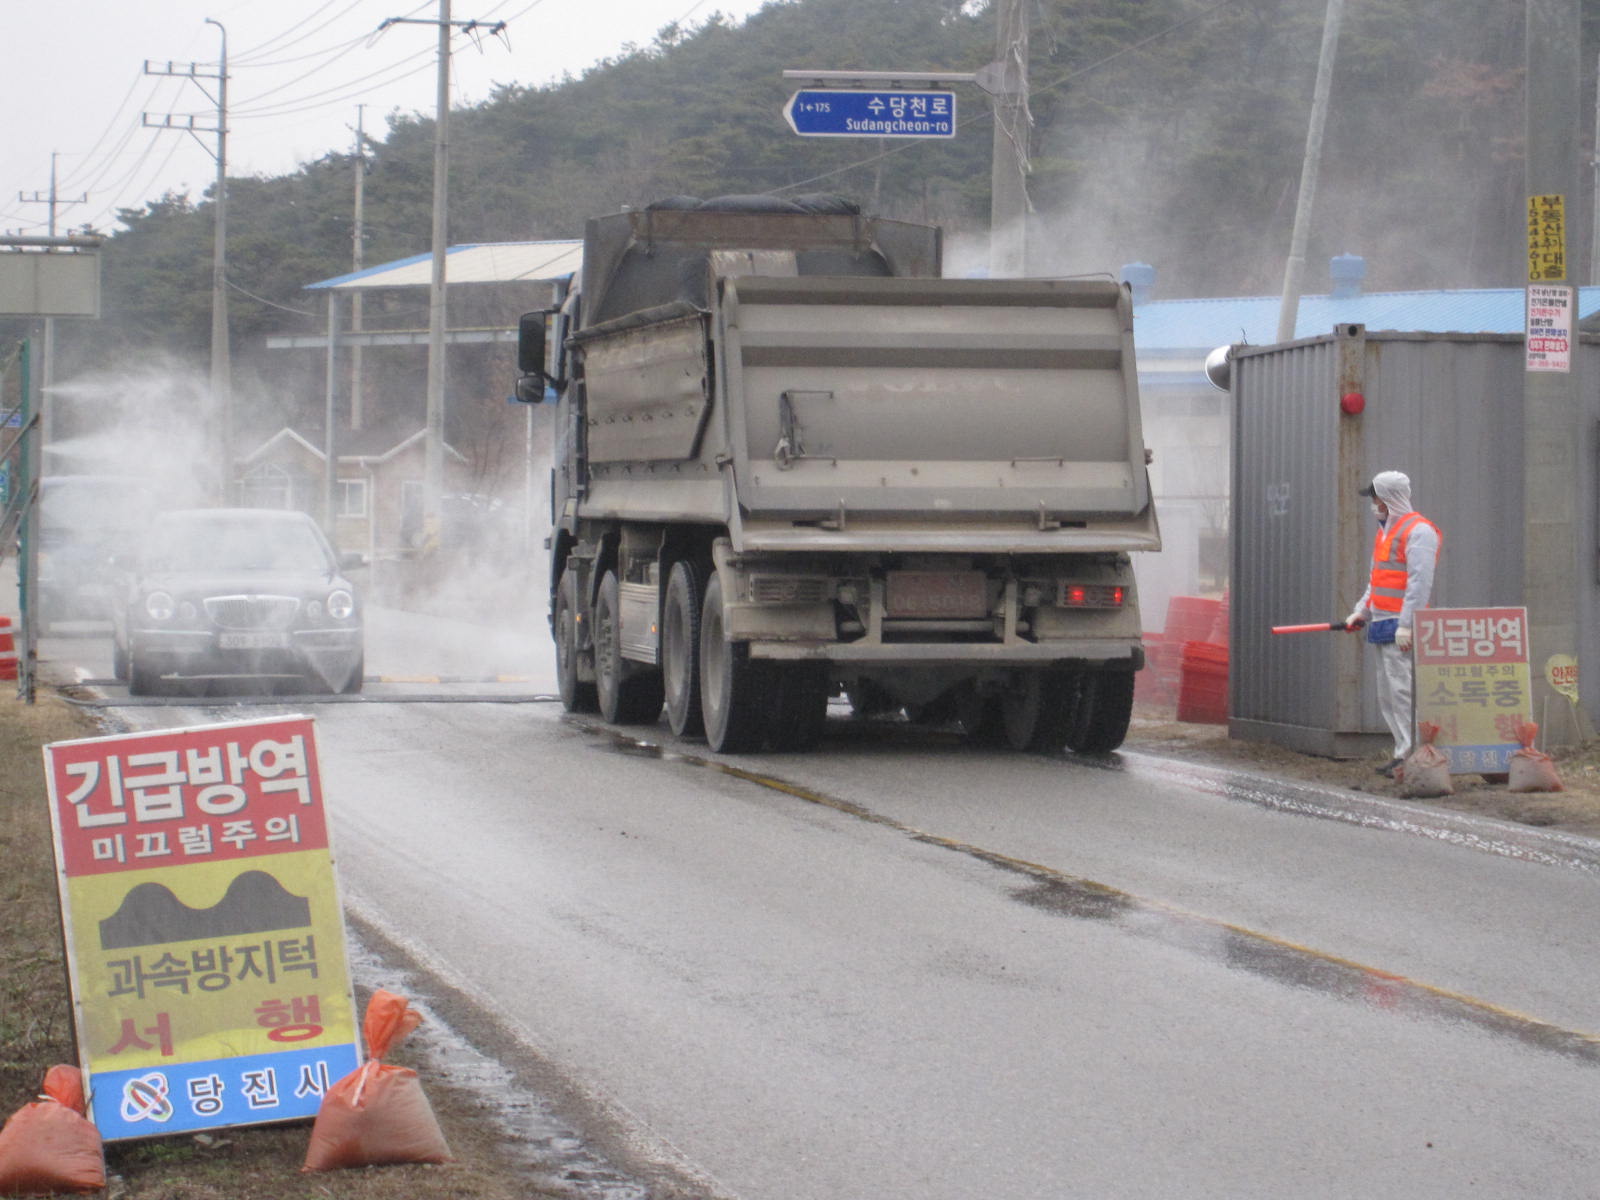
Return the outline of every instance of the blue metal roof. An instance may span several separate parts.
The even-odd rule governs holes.
[[[1297,310],[1296,339],[1329,334],[1337,325],[1359,323],[1371,330],[1521,334],[1525,325],[1525,291],[1521,288],[1412,292],[1360,293],[1347,297],[1303,295]],[[1134,327],[1135,344],[1139,351],[1185,350],[1206,352],[1218,346],[1243,342],[1259,345],[1275,344],[1281,300],[1279,296],[1149,301],[1135,307]],[[1600,309],[1600,287],[1579,288],[1579,321]]]

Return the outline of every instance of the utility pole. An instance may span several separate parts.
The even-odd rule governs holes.
[[[1030,168],[1028,148],[1032,123],[1028,85],[1029,21],[1025,0],[997,0],[996,76],[993,88],[994,121],[991,181],[990,276],[996,278],[1017,278],[1026,273],[1026,222],[1031,206],[1026,190],[1026,176]]]
[[[381,23],[380,32],[394,24],[435,24],[438,33],[436,111],[434,158],[432,241],[424,474],[423,546],[428,552],[438,547],[441,518],[443,486],[443,439],[446,369],[446,280],[448,173],[448,136],[450,35],[456,27],[468,32],[482,28],[492,36],[504,30],[505,21],[489,25],[476,21],[453,22],[450,0],[440,0],[437,19],[390,18]]]
[[[1292,340],[1297,322],[1298,303],[1302,291],[1307,245],[1317,189],[1322,145],[1331,88],[1331,81],[1345,0],[1328,0],[1309,125],[1302,166],[1302,173],[1289,254],[1286,264],[1277,335],[1279,343]]]
[[[358,117],[355,146],[354,209],[352,240],[352,272],[362,271],[364,264],[364,180],[366,172],[366,162],[364,150],[364,110],[367,105],[358,103]],[[352,431],[359,431],[363,425],[362,362],[363,349],[358,339],[351,345],[351,381],[350,426]],[[363,292],[358,288],[352,291],[350,307],[350,328],[353,333],[361,333],[363,326]]]
[[[221,50],[217,72],[201,71],[200,64],[192,63],[182,66],[169,61],[164,68],[147,60],[144,64],[144,74],[188,78],[216,105],[216,125],[198,125],[194,117],[142,114],[142,125],[189,132],[216,161],[216,179],[214,189],[214,245],[212,270],[211,393],[218,438],[219,482],[214,491],[224,504],[231,500],[234,464],[231,371],[226,284],[227,34],[221,22],[206,17],[205,23],[216,25],[221,33]],[[198,137],[202,131],[216,134],[214,150]],[[216,80],[217,91],[214,97],[200,80]]]
[[[1591,202],[1592,215],[1591,238],[1589,249],[1589,284],[1600,285],[1600,87],[1597,87],[1596,99],[1595,122],[1592,133],[1594,150],[1590,165],[1593,171]],[[1597,78],[1600,78],[1600,60],[1597,60]]]
[[[22,203],[44,204],[48,206],[48,236],[53,239],[57,237],[57,208],[87,203],[88,197],[86,193],[74,199],[59,198],[57,182],[57,167],[58,153],[52,151],[49,192],[43,195],[36,190],[31,196],[19,191],[18,200]],[[54,382],[55,354],[55,318],[46,316],[43,321],[43,342],[41,390],[48,390]],[[42,434],[45,441],[52,441],[54,434],[53,421],[55,405],[41,406],[41,415],[43,419]]]
[[[1591,732],[1581,704],[1572,703],[1572,720],[1555,729],[1550,721],[1552,707],[1559,714],[1569,702],[1551,686],[1547,667],[1552,656],[1579,654],[1579,581],[1590,568],[1581,545],[1579,453],[1590,441],[1579,398],[1576,295],[1566,216],[1577,211],[1581,77],[1579,0],[1526,0],[1526,163],[1528,284],[1539,285],[1546,300],[1566,294],[1569,369],[1526,369],[1524,376],[1523,433],[1523,584],[1529,624],[1533,719],[1541,724],[1546,747],[1573,744]]]

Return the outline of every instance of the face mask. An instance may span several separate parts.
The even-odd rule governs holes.
[[[1375,502],[1371,506],[1373,516],[1382,522],[1387,516],[1387,508]]]

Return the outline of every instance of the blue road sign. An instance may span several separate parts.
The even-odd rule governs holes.
[[[785,106],[784,115],[793,130],[801,136],[826,137],[954,138],[956,130],[956,95],[950,91],[854,90],[824,88],[797,91]]]

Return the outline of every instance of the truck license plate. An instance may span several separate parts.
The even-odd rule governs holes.
[[[885,611],[888,617],[969,619],[988,616],[985,576],[979,571],[945,572],[893,571],[886,575]]]
[[[218,635],[218,644],[221,649],[281,649],[287,646],[287,634],[280,631],[248,631],[246,632],[223,632]]]

